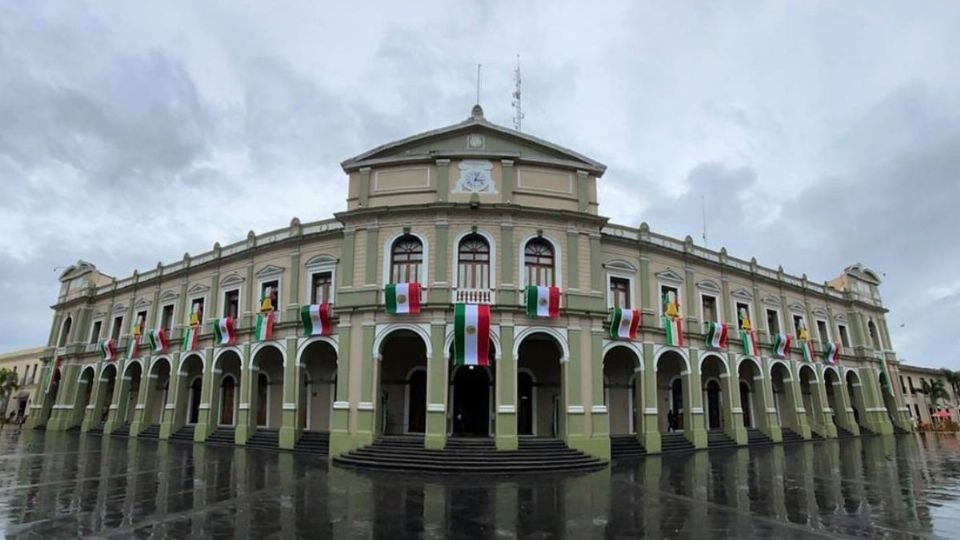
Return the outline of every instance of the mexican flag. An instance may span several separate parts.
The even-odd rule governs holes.
[[[137,357],[139,346],[142,336],[138,334],[133,334],[128,345],[126,353],[126,359],[130,360]]]
[[[621,339],[636,340],[641,317],[639,310],[633,309],[628,309],[614,308],[611,313],[609,333],[612,339]]]
[[[182,351],[185,352],[194,351],[198,349],[199,325],[192,325],[185,328],[182,344]]]
[[[102,361],[115,361],[115,352],[116,347],[115,343],[113,339],[107,339],[100,342],[99,348],[101,356]]]
[[[385,288],[385,300],[387,313],[394,314],[415,314],[420,312],[420,294],[421,288],[419,283],[413,282],[408,283],[394,283],[388,284]]]
[[[792,338],[786,334],[779,333],[774,335],[773,355],[778,358],[784,358],[790,356],[790,349]]]
[[[332,331],[332,324],[331,322],[332,310],[329,302],[317,305],[307,305],[301,307],[301,318],[303,326],[304,334],[308,336],[329,335]]]
[[[813,346],[810,341],[806,340],[807,341],[801,341],[800,346],[801,351],[803,355],[804,361],[809,363],[813,363],[815,357],[813,351]]]
[[[740,329],[740,335],[741,341],[745,355],[752,356],[757,356],[759,353],[759,348],[757,340],[756,332],[749,330]]]
[[[560,291],[558,287],[537,286],[531,285],[527,287],[526,296],[526,308],[528,316],[534,318],[549,318],[553,319],[559,317]]]
[[[213,326],[215,337],[215,343],[216,343],[222,346],[226,346],[234,344],[236,338],[234,321],[232,317],[224,317],[214,322]]]
[[[255,328],[254,337],[254,341],[264,341],[272,339],[272,333],[274,321],[274,311],[266,311],[258,314]]]
[[[662,317],[663,326],[665,331],[665,338],[668,345],[679,347],[684,346],[682,321],[679,317],[677,318]]]
[[[824,361],[829,364],[833,365],[837,365],[839,361],[839,355],[842,348],[841,343],[835,342],[828,342],[826,345],[826,349],[824,355]]]
[[[454,365],[476,365],[485,366],[489,364],[490,307],[486,305],[464,304],[454,304]]]
[[[44,383],[44,394],[49,393],[53,380],[53,376],[56,370],[61,366],[62,362],[62,357],[57,357],[47,373]]]
[[[882,385],[889,396],[894,397],[894,391],[887,363],[884,357],[880,356],[878,359],[881,365],[883,372],[885,376],[881,380],[883,384]]]
[[[727,347],[729,328],[726,324],[711,321],[705,323],[706,328],[705,339],[707,347],[715,349],[724,349]]]
[[[168,342],[165,331],[161,328],[149,332],[149,337],[151,344],[151,350],[155,353],[162,353],[168,348]]]

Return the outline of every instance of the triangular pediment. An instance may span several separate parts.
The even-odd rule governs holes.
[[[141,297],[142,298],[139,298],[135,304],[135,308],[138,309],[148,307],[151,305],[151,302],[145,298]]]
[[[220,283],[221,287],[233,285],[243,283],[244,279],[239,273],[235,272],[229,274],[222,279]]]
[[[263,267],[255,273],[256,277],[261,279],[263,278],[270,277],[282,274],[284,272],[284,268],[275,265],[269,264]]]
[[[164,302],[174,300],[180,295],[176,291],[172,289],[168,289],[161,294],[159,298],[159,302]]]
[[[698,289],[714,293],[720,293],[721,289],[720,285],[715,281],[711,279],[705,279],[697,283]]]
[[[745,300],[752,300],[753,296],[748,290],[741,288],[733,291],[731,294],[732,297]]]
[[[670,284],[681,284],[683,281],[683,277],[671,269],[667,268],[666,270],[659,272],[655,274],[658,281]]]
[[[196,284],[188,289],[188,295],[195,295],[202,294],[207,292],[211,289],[208,285],[200,284]]]
[[[581,154],[526,133],[492,123],[485,119],[480,111],[479,115],[475,114],[463,122],[417,134],[382,145],[340,163],[346,172],[369,166],[378,166],[393,162],[406,162],[427,159],[432,160],[448,157],[471,157],[476,158],[525,160],[574,169],[581,169],[599,176],[605,171],[606,166]]]

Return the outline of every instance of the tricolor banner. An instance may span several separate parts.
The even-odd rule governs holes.
[[[184,335],[181,348],[183,352],[197,351],[199,334],[199,325],[192,325],[185,328]]]
[[[841,343],[835,342],[827,342],[825,347],[824,358],[825,363],[833,365],[837,365],[839,361],[839,356],[841,352],[842,348]]]
[[[773,347],[773,353],[774,357],[781,358],[789,357],[790,353],[790,348],[792,339],[790,335],[779,333],[773,335],[774,340]]]
[[[258,342],[272,339],[272,335],[274,320],[274,311],[267,311],[258,314],[254,334],[254,340]]]
[[[812,343],[808,340],[800,341],[800,348],[805,362],[812,363],[814,362],[815,356],[813,352],[813,347]]]
[[[127,347],[126,356],[126,360],[130,360],[136,358],[138,352],[139,346],[141,339],[141,334],[136,333],[130,336],[130,339]]]
[[[666,317],[662,317],[665,334],[665,339],[667,344],[673,346],[680,347],[684,346],[682,321],[679,317],[675,318]]]
[[[102,361],[114,361],[115,359],[116,346],[113,339],[107,339],[100,342],[99,348],[101,356]]]
[[[713,321],[707,321],[705,324],[706,329],[704,338],[708,348],[717,349],[724,349],[727,347],[729,328],[726,324]]]
[[[168,345],[167,337],[165,332],[162,328],[150,331],[148,335],[151,343],[151,351],[155,353],[162,353],[167,349]]]
[[[215,343],[221,346],[226,346],[234,344],[236,338],[234,321],[232,317],[224,317],[214,322],[213,326],[215,337]]]
[[[549,286],[539,286],[529,285],[526,291],[526,309],[528,317],[537,318],[547,318],[554,319],[559,316],[560,292],[559,287]]]
[[[739,331],[744,354],[750,356],[757,356],[759,353],[759,345],[758,345],[756,332],[749,330],[742,330]]]
[[[454,365],[477,365],[484,366],[489,365],[490,306],[486,305],[464,304],[454,304]]]
[[[392,283],[387,285],[384,290],[385,296],[386,311],[390,314],[415,314],[420,312],[420,306],[421,288],[419,283],[413,282],[408,283]]]
[[[332,310],[329,302],[317,305],[309,305],[301,307],[301,319],[305,336],[310,336],[329,335],[332,331],[332,322],[331,324]]]
[[[635,309],[628,309],[614,308],[611,313],[609,333],[611,339],[619,339],[636,340],[641,318],[640,311]]]
[[[884,376],[881,380],[882,385],[889,396],[894,397],[894,391],[887,363],[884,357],[882,355],[877,359],[880,363],[883,370]]]
[[[53,379],[54,374],[60,367],[62,363],[62,357],[57,357],[48,371],[44,383],[44,392],[46,395],[50,391]]]

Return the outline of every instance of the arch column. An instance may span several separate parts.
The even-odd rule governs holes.
[[[724,418],[726,434],[735,440],[737,444],[742,446],[747,444],[747,431],[743,424],[743,418],[744,414],[741,405],[741,400],[739,384],[739,374],[736,365],[736,358],[728,354],[726,359],[728,363],[726,372],[720,375],[721,382],[726,386],[724,402]]]
[[[837,434],[836,426],[832,419],[832,415],[833,411],[830,407],[826,392],[825,366],[821,364],[814,368],[818,378],[816,387],[810,390],[814,393],[813,400],[817,407],[817,417],[820,421],[822,427],[820,433],[825,438],[836,438]]]
[[[256,420],[254,410],[255,403],[254,384],[259,375],[259,368],[252,365],[249,342],[241,346],[241,370],[240,393],[235,432],[235,444],[244,445],[256,429],[254,424]]]
[[[180,422],[177,413],[179,398],[182,391],[181,387],[186,375],[181,373],[181,360],[184,353],[178,352],[172,355],[170,363],[169,386],[166,403],[161,405],[162,409],[161,413],[162,419],[160,433],[160,439],[169,439],[171,434],[182,426],[182,422]]]
[[[194,442],[204,442],[209,435],[215,428],[214,419],[211,410],[218,387],[218,382],[220,370],[215,369],[214,352],[214,348],[205,348],[203,352],[206,362],[202,376],[201,401],[199,406],[198,417],[194,434]],[[219,279],[215,279],[216,284]]]
[[[582,379],[581,369],[582,343],[583,331],[579,328],[570,328],[568,332],[568,347],[571,355],[565,359],[561,357],[561,377],[563,406],[560,412],[562,416],[561,424],[563,431],[562,436],[571,448],[585,452],[590,453],[586,428],[586,413],[582,399],[581,385]]]
[[[354,449],[357,445],[351,435],[350,426],[350,397],[349,392],[351,376],[351,343],[353,327],[350,323],[342,321],[345,317],[341,315],[341,322],[337,328],[339,338],[337,356],[337,373],[332,423],[330,431],[329,454],[331,458]],[[373,369],[376,360],[374,358],[369,369]]]
[[[376,437],[376,415],[381,413],[380,397],[377,393],[376,383],[381,366],[382,356],[380,352],[374,348],[375,330],[374,322],[363,322],[361,345],[361,369],[359,374],[360,384],[360,399],[357,405],[356,416],[356,435],[355,444],[359,447],[371,444]]]
[[[699,361],[699,351],[694,348],[689,348],[690,367],[688,372],[681,371],[681,383],[683,387],[684,399],[689,401],[689,406],[684,406],[684,433],[688,441],[692,443],[697,449],[707,448],[708,442],[705,424],[705,418],[701,377]]]
[[[58,404],[54,406],[59,410],[61,430],[65,430],[73,427],[82,425],[86,412],[86,406],[90,402],[81,405],[80,402],[83,394],[87,392],[88,385],[90,385],[91,401],[93,389],[97,375],[95,368],[93,374],[88,382],[81,384],[78,378],[82,377],[85,366],[76,364],[76,371],[70,374],[70,379],[67,379],[71,392],[62,398],[58,397]]]
[[[793,415],[794,421],[799,434],[803,439],[808,440],[811,438],[811,427],[807,419],[806,410],[802,399],[802,395],[799,377],[799,365],[791,362],[792,365],[789,371],[790,377],[790,381],[784,381],[784,389],[788,397],[788,403],[787,407]]]
[[[872,366],[858,369],[863,390],[865,417],[864,422],[870,430],[877,434],[893,434],[893,427],[887,412],[880,389],[878,373]],[[890,383],[891,387],[895,384],[891,379]]]
[[[638,432],[642,434],[643,445],[648,453],[660,453],[662,447],[658,421],[657,365],[654,353],[654,347],[652,343],[645,342],[642,346],[643,356],[643,374],[640,383],[643,387],[642,400],[643,408],[638,411],[642,414],[642,432],[638,427]]]
[[[836,411],[837,420],[839,425],[854,435],[859,436],[860,432],[854,413],[851,397],[847,391],[846,374],[842,373],[838,369],[838,381],[834,383],[835,387],[834,389],[836,398],[839,402],[840,411]]]
[[[86,406],[83,412],[83,419],[81,423],[81,432],[86,432],[99,422],[98,416],[100,413],[97,409],[104,397],[106,390],[105,382],[102,378],[107,365],[103,364],[99,371],[94,377],[92,383],[94,386],[90,401]]]
[[[49,410],[47,418],[38,418],[34,426],[46,425],[50,431],[61,431],[67,429],[67,423],[75,413],[71,399],[78,385],[77,380],[81,372],[81,365],[74,363],[69,364],[63,363],[61,367],[61,374],[57,396],[52,398],[48,394],[44,394],[44,400],[53,400],[49,407],[42,405],[40,411]],[[55,359],[49,362],[49,369],[55,369]]]
[[[151,357],[143,358],[142,365],[141,380],[135,408],[134,417],[130,427],[130,437],[137,437],[142,429],[145,422],[146,409],[150,393],[150,388],[154,379],[151,375],[152,362],[150,362]]]
[[[495,398],[496,402],[495,439],[497,450],[514,450],[518,449],[517,404],[517,366],[516,359],[513,354],[514,336],[514,327],[512,323],[501,323],[500,330],[500,339],[501,343],[495,371],[496,385]]]
[[[118,366],[118,370],[115,382],[113,394],[110,398],[111,402],[109,408],[108,417],[104,427],[104,434],[108,435],[121,425],[126,415],[128,396],[132,379],[126,374],[128,370],[129,362],[123,360]]]
[[[444,321],[436,321],[431,324],[431,344],[433,355],[427,357],[427,396],[424,444],[426,448],[439,450],[444,448],[446,440],[446,423],[448,380],[449,380],[448,371],[449,359],[444,349],[445,325]]]
[[[755,413],[761,420],[758,422],[763,430],[765,426],[765,433],[770,439],[776,443],[782,442],[782,428],[778,417],[773,389],[772,364],[769,359],[760,359],[760,365],[761,373],[754,376],[754,393],[761,393],[761,402],[759,407],[755,407]]]
[[[590,345],[589,366],[591,389],[591,402],[590,417],[591,427],[590,444],[591,450],[590,454],[606,460],[610,460],[611,450],[609,412],[604,400],[604,368],[603,343],[603,330],[600,321],[598,320],[590,335]]]
[[[300,394],[303,390],[302,381],[302,370],[299,365],[296,353],[297,349],[297,337],[287,337],[286,342],[286,357],[283,369],[284,373],[282,402],[281,407],[281,424],[278,445],[280,449],[293,449],[301,433],[298,423],[300,400]]]
[[[822,382],[822,372],[818,374],[818,367],[814,364],[814,378],[809,381],[811,400],[811,405],[812,410],[807,412],[812,420],[810,427],[812,433],[815,433],[825,438],[830,438],[829,430],[832,425],[825,413],[826,398]]]

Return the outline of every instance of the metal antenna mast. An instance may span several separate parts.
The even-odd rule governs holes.
[[[521,131],[524,115],[522,111],[521,96],[521,83],[522,85],[520,66],[520,55],[517,53],[517,63],[515,71],[515,87],[512,96],[512,105],[515,110],[514,123],[514,127],[517,131]]]
[[[704,247],[708,247],[706,218],[705,211],[705,203],[704,196],[701,195],[702,211],[702,238],[704,243]]]
[[[479,105],[480,103],[481,81],[481,74],[482,64],[478,63],[477,68],[477,73],[476,96],[476,104]]]

